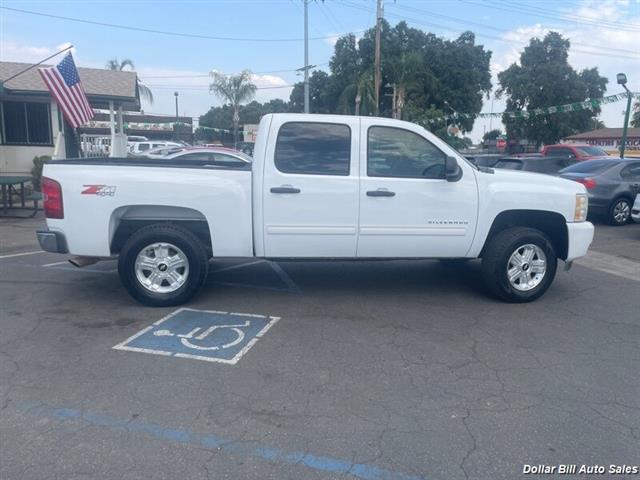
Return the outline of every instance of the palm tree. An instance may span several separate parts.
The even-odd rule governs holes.
[[[105,66],[106,70],[111,70],[122,71],[128,68],[135,72],[135,67],[133,61],[130,59],[126,58],[119,62],[117,58],[108,60]],[[136,77],[137,84],[139,95],[150,103],[148,104],[152,104],[154,100],[153,95],[149,87],[148,87],[141,82],[139,78]]]
[[[636,128],[640,128],[640,101],[636,101],[633,107],[633,113],[631,121],[631,126]]]
[[[233,109],[234,145],[238,144],[239,112],[241,104],[252,100],[255,95],[257,88],[251,81],[252,73],[248,70],[244,70],[236,75],[227,75],[213,70],[210,74],[212,81],[210,85],[210,91],[220,98],[225,103],[229,103]]]
[[[351,105],[354,105],[353,113],[357,116],[361,114],[368,115],[375,113],[375,91],[373,75],[371,71],[367,70],[356,78],[353,82],[346,87],[340,96],[338,102],[338,109],[339,113],[348,114],[352,112]]]
[[[398,57],[391,57],[385,64],[387,77],[392,81],[393,91],[392,103],[393,107],[393,118],[401,119],[406,100],[408,90],[416,84],[418,79],[425,76],[425,72],[424,63],[421,55],[416,52],[410,52],[408,53],[403,53]]]

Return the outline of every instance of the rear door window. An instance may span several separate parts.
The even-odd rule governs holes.
[[[585,161],[579,162],[563,170],[563,173],[598,173],[603,172],[616,165],[618,165],[618,162],[611,160],[592,160],[590,161]]]
[[[571,149],[562,147],[552,147],[547,150],[547,155],[552,156],[561,156],[570,158],[575,157],[575,155]]]
[[[621,177],[626,180],[631,181],[640,181],[640,162],[636,163],[633,163],[624,168],[621,172]]]
[[[280,172],[295,174],[328,175],[335,175],[348,176],[350,172],[351,130],[348,125],[311,122],[291,122],[282,125],[278,133],[275,151],[275,166]]]

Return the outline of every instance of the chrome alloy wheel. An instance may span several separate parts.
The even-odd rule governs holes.
[[[188,259],[184,252],[179,248],[169,243],[160,242],[151,244],[142,249],[136,258],[135,265],[135,272],[137,280],[143,287],[151,292],[158,293],[171,293],[176,291],[186,282],[189,272],[189,264]]]
[[[626,223],[628,221],[630,214],[630,208],[629,203],[623,200],[619,200],[615,205],[613,211],[613,216],[616,222],[620,224]]]
[[[547,267],[547,262],[546,255],[540,247],[534,244],[526,244],[517,248],[510,256],[507,266],[507,274],[510,285],[516,290],[521,291],[528,291],[538,286],[542,281],[546,273]]]

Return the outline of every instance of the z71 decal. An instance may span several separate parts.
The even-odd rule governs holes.
[[[82,185],[85,189],[80,193],[83,195],[111,196],[112,198],[115,194],[116,186],[98,185]]]

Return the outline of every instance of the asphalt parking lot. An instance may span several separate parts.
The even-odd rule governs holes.
[[[222,318],[221,323],[247,318],[274,319],[233,364],[162,354],[163,344],[137,351],[113,349],[145,329],[151,342],[187,340],[195,342],[205,325],[178,334],[170,322],[152,325],[178,309],[153,309],[140,306],[129,297],[119,283],[113,260],[79,270],[67,265],[63,256],[39,252],[33,232],[42,220],[0,219],[0,444],[0,478],[5,479],[393,479],[510,479],[522,476],[523,464],[639,464],[640,444],[640,223],[617,229],[598,224],[593,253],[569,272],[559,271],[554,285],[542,299],[527,305],[502,304],[484,295],[476,263],[449,269],[433,261],[360,262],[356,263],[273,262],[250,260],[212,261],[209,282],[189,309],[253,315]],[[223,341],[232,344],[241,327]]]

